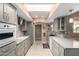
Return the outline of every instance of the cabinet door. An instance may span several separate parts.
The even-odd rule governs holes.
[[[31,46],[31,42],[29,38],[28,37],[25,41],[25,50],[24,54],[26,54],[28,50]]]
[[[18,45],[17,46],[16,51],[16,55],[19,56],[24,56],[24,42],[23,42]]]
[[[8,4],[4,4],[4,8],[3,15],[3,20],[4,18],[3,22],[7,22],[8,23],[9,22],[8,15],[8,8],[7,10]]]
[[[25,43],[24,55],[25,54],[26,54],[28,50],[28,43],[27,45],[28,41],[26,38]]]
[[[8,51],[10,52],[6,55],[4,56],[16,56],[15,51],[15,49],[11,50],[13,51]]]
[[[16,24],[16,21],[15,21],[17,18],[16,10],[12,5],[8,4],[4,4],[4,15],[3,19],[4,17],[4,22],[11,23],[12,24]]]
[[[9,3],[7,9],[8,9],[7,13],[8,11],[8,15],[9,23],[16,24],[17,14],[16,15],[16,10],[13,6],[12,7]]]
[[[14,50],[9,53],[10,54],[6,56],[16,56],[15,51],[15,50]]]
[[[10,51],[10,50],[15,48],[16,46],[16,42],[13,42],[9,44],[2,47],[0,47],[0,56],[5,54]]]
[[[60,46],[59,47],[58,52],[59,50],[59,56],[64,56],[64,48]]]
[[[4,4],[0,3],[0,21],[3,21],[3,5]]]

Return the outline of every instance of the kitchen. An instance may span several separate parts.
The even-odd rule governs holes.
[[[78,8],[79,4],[75,3],[69,4],[71,3],[62,3],[58,4],[60,3],[44,4],[34,4],[28,3],[30,4],[20,3],[0,3],[0,56],[30,56],[28,55],[33,56],[34,54],[34,56],[38,55],[39,57],[39,55],[50,56],[79,56],[79,10]],[[48,8],[48,10],[44,8],[46,6],[47,6],[52,8]],[[31,11],[30,6],[32,7],[33,6],[35,10],[32,9]],[[40,11],[39,9],[40,5],[42,9]],[[35,9],[36,8],[38,9]],[[43,10],[44,9],[46,10]]]

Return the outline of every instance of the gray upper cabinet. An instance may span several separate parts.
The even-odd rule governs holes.
[[[8,5],[7,9],[9,10],[7,10],[8,14],[9,23],[16,24],[17,14],[16,15],[16,10],[13,6],[9,5]]]
[[[3,3],[3,5],[1,2],[0,7],[0,21],[13,24],[16,24],[17,17],[16,8],[11,4],[7,3]]]
[[[16,9],[10,4],[4,4],[4,17],[5,21],[12,24],[16,24],[17,14],[16,13]]]
[[[4,4],[4,8],[3,15],[3,22],[9,22],[9,20],[8,17],[9,19],[8,14],[8,7],[7,9],[8,5],[9,4]],[[9,11],[10,11],[10,10],[9,9]]]
[[[0,21],[2,21],[3,17],[3,5],[4,4],[0,3]]]

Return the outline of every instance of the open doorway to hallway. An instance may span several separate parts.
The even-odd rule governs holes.
[[[42,41],[42,28],[41,24],[37,24],[36,26],[35,24],[35,41]]]

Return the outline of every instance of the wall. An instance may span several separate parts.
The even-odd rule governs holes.
[[[54,23],[54,30],[56,33],[60,33],[58,35],[62,34],[65,36],[63,37],[70,38],[79,38],[79,33],[74,33],[74,29],[73,28],[74,22],[76,19],[75,20],[76,16],[79,21],[79,12],[76,12],[70,15],[64,16],[65,18],[66,16],[65,20],[66,18],[65,24],[66,22],[66,31],[64,31],[64,35],[63,33],[59,31],[57,27],[58,27],[58,22],[55,18]],[[69,23],[69,19],[72,18],[74,19],[73,23]]]
[[[74,31],[73,27],[74,23],[70,23],[66,26],[68,26],[67,30],[68,28],[68,37],[73,38],[79,38],[79,33],[75,33],[72,31]],[[76,19],[75,18],[78,17],[79,17],[79,11],[78,11],[74,13],[69,16],[69,17],[74,18],[74,20],[75,22]],[[79,18],[77,18],[78,19],[79,21]]]
[[[20,26],[18,24],[18,19],[17,17],[16,24],[16,37],[20,37],[23,36],[23,32],[20,30]]]

